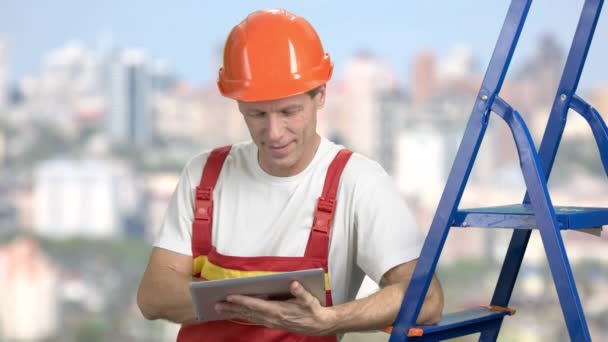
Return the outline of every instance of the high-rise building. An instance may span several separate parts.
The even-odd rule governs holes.
[[[39,246],[35,241],[26,238],[16,240],[0,249],[0,310],[0,340],[7,341],[40,341],[57,336],[59,325],[59,307],[58,272],[41,250]]]
[[[8,76],[9,70],[8,53],[8,45],[5,40],[2,39],[2,36],[0,36],[0,111],[6,107],[8,100]]]
[[[118,143],[133,144],[140,146],[147,144],[151,138],[151,127],[152,115],[150,102],[151,98],[152,81],[150,75],[148,59],[142,50],[127,50],[116,52],[110,56],[102,72],[109,72],[105,79],[107,95],[107,109],[106,124],[108,132],[113,141]]]
[[[177,85],[177,77],[169,65],[165,60],[157,59],[152,61],[149,68],[150,70],[151,87],[154,92],[161,91],[165,91],[170,89]]]
[[[414,58],[411,74],[412,79],[411,84],[412,101],[416,104],[426,103],[426,102],[430,101],[436,89],[438,80],[437,69],[437,64],[436,57],[433,51],[423,51]]]

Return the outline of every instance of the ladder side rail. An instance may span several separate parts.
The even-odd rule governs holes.
[[[494,305],[508,307],[518,274],[528,245],[532,230],[526,229],[514,229],[503,263],[490,305]],[[488,330],[481,333],[479,341],[496,341],[498,337],[499,331],[504,319],[501,319],[497,328],[492,330]]]
[[[454,213],[460,200],[487,127],[487,121],[483,120],[479,115],[472,115],[467,126],[447,183],[431,226],[424,243],[413,274],[402,302],[401,308],[395,321],[389,342],[409,340],[407,336],[408,329],[415,324],[436,267],[437,263],[449,231]]]
[[[512,0],[506,16],[496,45],[468,123],[436,212],[408,288],[404,297],[391,334],[390,342],[409,340],[407,333],[409,327],[415,325],[419,313],[452,222],[453,217],[457,209],[488,124],[489,112],[494,99],[501,88],[531,4],[531,0]]]
[[[575,94],[570,102],[570,106],[574,111],[578,113],[586,120],[590,127],[594,136],[597,145],[599,150],[601,160],[606,173],[608,176],[608,129],[605,122],[597,110]]]
[[[577,98],[575,94],[601,10],[604,0],[586,0],[584,4],[568,55],[557,92],[552,107],[538,153],[542,169],[545,173],[545,177],[548,181],[554,163],[558,148],[562,138],[567,118],[568,108],[573,105],[569,103]],[[508,306],[512,293],[531,234],[530,230],[514,230],[499,276],[497,284],[491,301],[492,305]],[[488,331],[481,334],[480,341],[496,341],[499,329],[492,331]],[[601,130],[597,126],[596,122],[594,134],[599,147],[601,141],[605,141],[606,135],[605,124],[603,134],[599,134]],[[605,170],[608,175],[608,156],[600,146],[600,152]],[[530,203],[530,197],[527,190],[522,203]]]
[[[530,196],[530,200],[536,219],[562,309],[564,317],[571,339],[575,341],[591,341],[590,336],[582,307],[561,235],[555,213],[547,187],[546,179],[530,133],[521,115],[501,99],[497,98],[492,109],[508,124],[515,140],[526,185]]]
[[[527,17],[532,0],[512,0],[506,16],[496,44],[483,80],[480,88],[479,97],[487,96],[491,100],[492,96],[496,96],[499,93],[502,86],[513,55]],[[487,109],[491,108],[492,101],[488,101],[487,105]]]
[[[571,45],[554,101],[552,107],[544,134],[538,152],[539,158],[546,177],[548,180],[550,175],[567,120],[567,114],[570,107],[570,102],[576,92],[588,53],[592,41],[603,4],[603,0],[586,0],[583,7]],[[529,198],[527,193],[523,202],[528,204]]]

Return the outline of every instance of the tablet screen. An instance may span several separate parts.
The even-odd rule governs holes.
[[[321,305],[325,306],[325,285],[324,270],[320,268],[313,269],[289,272],[274,273],[266,275],[242,278],[236,278],[219,280],[191,282],[190,287],[194,309],[197,320],[203,322],[223,319],[214,310],[215,304],[224,300],[228,295],[235,294],[246,295],[267,300],[285,300],[293,298],[289,290],[290,284],[296,280],[300,282],[305,289],[318,299]]]

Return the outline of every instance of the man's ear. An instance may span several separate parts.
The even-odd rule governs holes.
[[[315,96],[313,100],[315,101],[315,105],[317,110],[319,110],[323,108],[325,104],[326,96],[326,85],[322,85],[324,86],[321,86],[318,92]]]

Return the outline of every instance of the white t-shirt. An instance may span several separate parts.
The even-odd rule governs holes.
[[[311,229],[317,199],[321,195],[327,170],[334,157],[342,147],[322,137],[320,145],[311,163],[298,175],[287,177],[277,177],[267,174],[259,165],[257,158],[257,146],[251,141],[234,145],[224,164],[214,191],[212,242],[220,254],[236,256],[303,256]],[[331,233],[329,257],[329,274],[334,305],[354,300],[365,274],[378,283],[386,271],[397,265],[417,258],[421,250],[423,235],[388,174],[375,162],[355,152],[346,165],[340,180],[337,197],[337,204]],[[191,256],[191,246],[194,193],[209,151],[193,157],[185,167],[170,203],[155,246]]]

